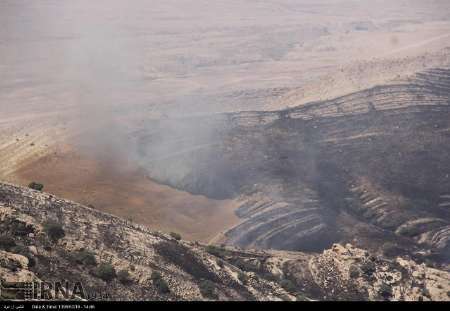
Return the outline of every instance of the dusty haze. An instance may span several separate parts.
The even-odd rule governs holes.
[[[125,216],[131,217],[145,224],[181,231],[188,237],[209,240],[237,222],[231,202],[210,200],[154,183],[139,164],[148,163],[139,154],[139,134],[151,132],[149,120],[166,122],[169,135],[177,124],[165,120],[193,115],[248,110],[278,109],[341,95],[396,79],[415,71],[441,64],[440,50],[450,45],[450,2],[446,0],[420,1],[292,0],[246,0],[216,1],[206,0],[122,1],[116,0],[44,1],[5,0],[0,2],[0,149],[2,153],[0,178],[25,183],[34,180],[43,181],[49,191]],[[196,140],[200,135],[203,141],[214,128],[206,129],[191,128],[185,132],[185,141]],[[149,148],[159,155],[164,151],[158,143]],[[196,232],[203,222],[213,226],[204,232]],[[217,206],[217,213],[204,214],[208,206]],[[420,58],[433,53],[439,55],[429,62]],[[183,142],[175,141],[183,152]]]

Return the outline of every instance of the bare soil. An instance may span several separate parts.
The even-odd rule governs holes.
[[[35,159],[22,166],[16,173],[16,178],[25,185],[32,181],[39,181],[45,185],[45,191],[95,208],[147,226],[153,229],[168,232],[172,231],[180,233],[186,239],[207,242],[219,232],[225,230],[238,222],[238,218],[234,214],[234,208],[232,200],[215,200],[199,195],[195,195],[156,183],[139,170],[130,168],[117,169],[123,163],[101,163],[96,160],[85,157],[68,147],[61,152],[50,154],[41,158]]]

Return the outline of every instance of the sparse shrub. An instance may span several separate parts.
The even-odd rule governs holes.
[[[297,291],[297,287],[296,286],[291,280],[287,279],[284,279],[280,281],[281,288],[282,287],[287,291],[291,293],[293,293]]]
[[[238,279],[244,284],[246,284],[248,282],[249,278],[250,277],[246,276],[248,275],[240,271],[238,274]]]
[[[102,263],[96,270],[96,275],[100,278],[105,281],[109,281],[113,280],[116,276],[116,272],[114,267],[110,264],[106,263]]]
[[[97,262],[95,257],[93,253],[89,251],[85,250],[80,250],[71,255],[71,259],[78,264],[81,264],[89,266],[93,266],[97,265]]]
[[[127,284],[131,283],[131,278],[129,272],[126,270],[121,270],[117,272],[117,279],[123,284]]]
[[[171,232],[170,235],[171,237],[178,241],[181,240],[181,235],[175,232]]]
[[[213,299],[218,299],[218,294],[217,296],[216,289],[214,283],[208,280],[201,280],[199,284],[198,285],[200,291],[203,297]]]
[[[168,286],[167,282],[163,279],[161,274],[159,272],[155,271],[153,271],[151,276],[152,282],[155,287],[160,294],[166,294],[170,292],[169,286]]]
[[[222,258],[226,256],[227,253],[226,250],[221,248],[217,246],[212,245],[208,245],[206,248],[206,251],[210,254],[214,256]]]
[[[28,186],[30,188],[34,190],[41,191],[43,190],[44,186],[43,184],[35,182],[31,182]]]
[[[0,236],[0,248],[5,250],[8,251],[15,246],[16,246],[14,239],[8,236]]]
[[[385,299],[387,299],[391,297],[392,295],[392,290],[391,286],[387,285],[386,283],[382,283],[378,291],[379,295]]]
[[[351,265],[349,269],[349,277],[351,278],[355,278],[359,277],[360,273],[358,267],[354,265]]]
[[[64,237],[65,236],[65,232],[61,224],[54,222],[49,221],[44,224],[44,230],[50,239],[55,242]]]
[[[371,276],[376,270],[376,266],[374,262],[370,261],[365,261],[360,267],[364,274],[368,275],[366,276]]]

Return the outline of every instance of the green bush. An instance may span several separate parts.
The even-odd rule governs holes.
[[[155,287],[160,294],[166,294],[170,292],[169,286],[168,286],[167,282],[163,279],[161,274],[159,272],[155,271],[153,271],[151,276],[152,282]]]
[[[16,246],[16,244],[13,238],[9,236],[0,236],[0,248],[5,250],[8,251],[15,246]]]
[[[44,186],[43,184],[34,182],[32,182],[27,186],[30,188],[34,190],[41,191],[43,190]]]
[[[181,240],[181,235],[177,233],[173,232],[171,232],[170,235],[171,237],[178,241]]]
[[[55,222],[49,221],[44,224],[44,230],[50,239],[55,242],[64,237],[65,236],[65,232],[61,224]]]
[[[111,264],[103,263],[97,268],[96,273],[96,275],[103,280],[108,282],[109,281],[113,280],[116,276],[116,272],[114,267]]]
[[[131,283],[131,278],[129,272],[126,270],[121,270],[117,272],[117,279],[123,284],[127,284]]]
[[[97,264],[96,258],[92,252],[85,250],[80,250],[71,255],[71,259],[78,264],[81,264],[89,266],[96,266]]]
[[[203,297],[213,299],[218,299],[218,294],[217,296],[216,289],[214,283],[208,280],[201,280],[199,284],[198,285],[200,292],[201,293]]]

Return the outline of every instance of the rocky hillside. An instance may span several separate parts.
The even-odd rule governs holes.
[[[163,234],[96,210],[37,191],[8,184],[0,184],[0,278],[2,283],[38,281],[55,282],[82,282],[84,296],[78,290],[72,299],[157,300],[320,300],[324,299],[361,300],[450,300],[450,287],[448,283],[450,276],[445,267],[432,268],[424,264],[418,264],[408,257],[389,257],[347,245],[336,244],[321,253],[307,253],[280,251],[246,250],[231,247],[206,245],[184,241],[175,234]],[[46,294],[59,297],[53,290]],[[12,298],[4,295],[3,299]]]

